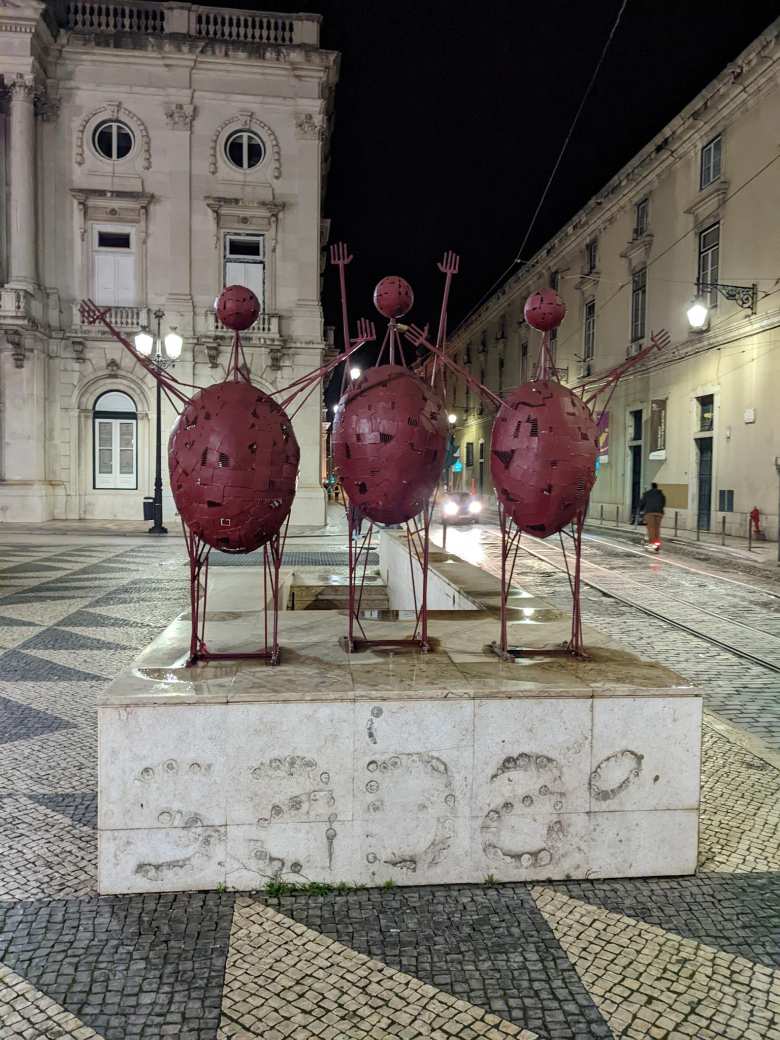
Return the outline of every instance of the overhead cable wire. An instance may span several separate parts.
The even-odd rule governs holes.
[[[546,183],[515,258],[488,290],[483,295],[475,306],[459,323],[452,335],[454,336],[457,332],[482,305],[515,267],[522,262],[522,254],[529,239],[569,144],[574,131],[603,64],[608,50],[622,19],[629,0],[622,0],[619,10],[605,42],[590,79],[583,94],[555,162]]]

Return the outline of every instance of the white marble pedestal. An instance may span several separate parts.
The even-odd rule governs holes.
[[[699,799],[701,698],[670,672],[632,656],[587,632],[592,662],[534,659],[526,664],[504,663],[481,649],[496,636],[496,620],[483,611],[433,618],[429,628],[439,648],[427,657],[369,652],[347,657],[337,644],[346,619],[337,612],[292,612],[281,615],[282,665],[273,669],[261,663],[216,663],[185,669],[188,621],[183,615],[108,689],[99,708],[99,888],[102,893],[261,887],[270,880],[416,884],[548,879],[691,874],[696,866]],[[210,646],[253,645],[259,616],[248,612],[218,612],[209,616]],[[527,626],[526,640],[558,642],[567,627],[565,619]],[[365,622],[373,631],[406,634],[407,622]],[[244,570],[228,575],[231,583],[250,580]]]

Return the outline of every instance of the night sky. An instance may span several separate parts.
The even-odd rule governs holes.
[[[515,258],[539,198],[618,11],[620,0],[526,4],[519,0],[490,0],[486,3],[352,2],[345,0],[269,4],[279,11],[310,10],[323,14],[321,46],[342,52],[325,215],[332,219],[331,242],[346,239],[356,258],[349,269],[352,318],[376,316],[370,299],[374,284],[384,274],[401,274],[411,282],[418,300],[412,316],[419,322],[435,321],[442,279],[434,265],[447,247],[461,253],[461,272],[454,282],[449,329],[468,313]],[[630,0],[524,255],[529,257],[779,14],[777,0],[727,4],[690,0]],[[329,269],[325,284],[326,321],[336,323],[336,273]],[[221,6],[266,9],[255,3],[231,1]]]

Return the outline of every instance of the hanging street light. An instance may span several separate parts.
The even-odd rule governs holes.
[[[144,327],[134,338],[134,344],[137,351],[159,370],[164,370],[171,366],[181,355],[183,344],[183,338],[172,329],[162,340],[161,333],[161,323],[165,312],[158,308],[153,315],[156,320],[156,334],[154,338]],[[157,535],[169,533],[163,523],[161,461],[162,452],[161,437],[161,385],[158,379],[156,383],[156,446],[154,494],[152,504],[152,514],[153,526],[149,528],[148,533]]]
[[[350,368],[350,378],[354,381],[360,378],[361,372],[362,371],[359,367],[355,366]]]
[[[692,330],[701,331],[707,326],[713,296],[719,295],[728,301],[736,303],[738,307],[755,314],[757,305],[758,289],[755,283],[749,286],[743,286],[721,283],[709,283],[699,282],[697,286],[697,294],[687,309],[687,319]]]
[[[703,297],[697,297],[692,301],[687,310],[687,317],[690,328],[694,330],[701,330],[706,326],[709,316],[709,308]]]
[[[448,421],[450,425],[454,425],[457,421],[457,417],[454,413],[450,413],[448,416]]]

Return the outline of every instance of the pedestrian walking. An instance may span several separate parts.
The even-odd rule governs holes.
[[[650,488],[644,492],[640,500],[639,509],[643,516],[647,531],[647,547],[653,551],[658,552],[661,546],[660,531],[662,519],[664,513],[666,501],[664,493],[659,489],[657,483],[653,482]]]

